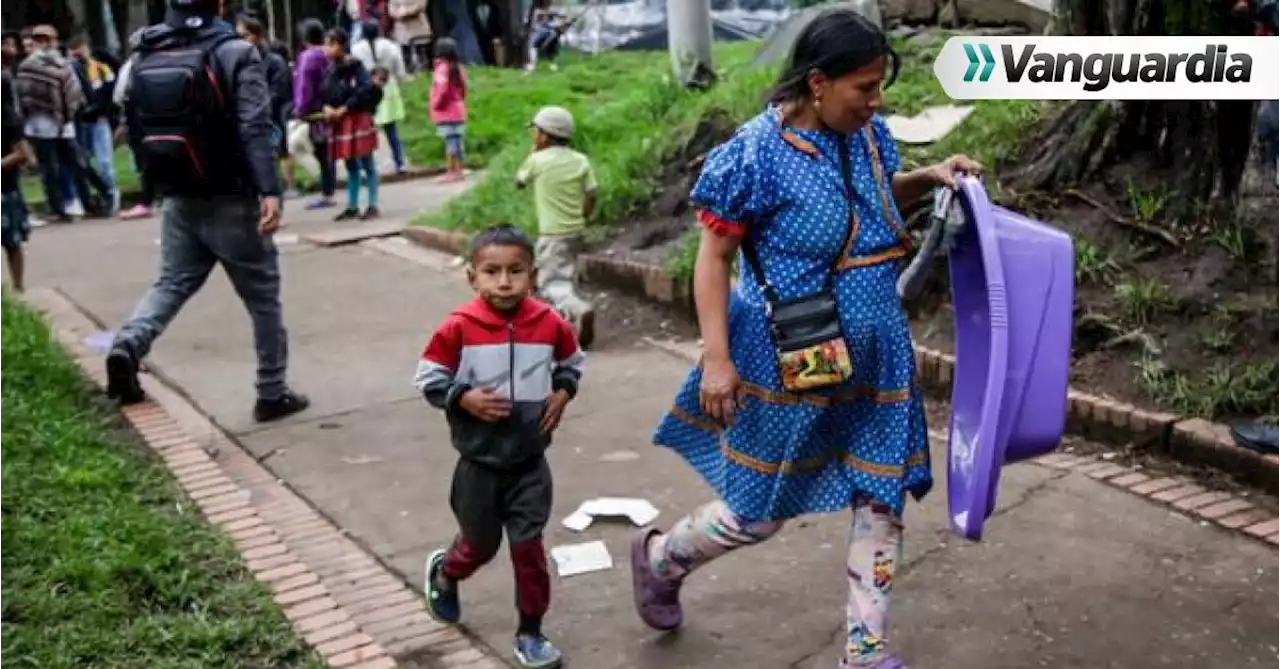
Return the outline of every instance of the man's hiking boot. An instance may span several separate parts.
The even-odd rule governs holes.
[[[288,389],[284,394],[277,398],[269,399],[258,398],[254,408],[254,419],[258,422],[268,422],[278,420],[305,410],[309,406],[310,402],[306,396]]]
[[[141,386],[138,377],[139,364],[137,358],[130,347],[123,343],[115,343],[106,358],[107,386],[107,394],[109,398],[118,400],[121,405],[127,405],[139,403],[146,399],[146,395]]]

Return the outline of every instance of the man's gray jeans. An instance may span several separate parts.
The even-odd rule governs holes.
[[[163,203],[160,268],[157,280],[118,332],[115,342],[126,345],[139,361],[148,354],[154,341],[166,328],[184,305],[203,285],[216,264],[220,263],[251,317],[258,363],[256,384],[258,399],[277,399],[287,391],[286,374],[288,351],[280,297],[281,283],[277,248],[272,238],[258,234],[259,207],[256,200],[237,198],[207,200],[169,197]]]

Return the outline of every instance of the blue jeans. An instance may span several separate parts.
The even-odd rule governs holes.
[[[347,209],[357,209],[359,202],[359,194],[362,176],[367,186],[368,192],[368,207],[375,209],[378,205],[378,195],[380,176],[372,154],[363,157],[345,160],[345,165],[347,172]]]
[[[109,190],[114,192],[116,187],[113,158],[114,154],[114,141],[110,124],[106,119],[100,119],[96,122],[77,124],[77,140],[87,156],[91,157],[96,166],[96,171]]]
[[[257,394],[260,399],[277,399],[287,391],[286,374],[288,349],[281,304],[281,280],[277,248],[272,237],[258,234],[259,207],[256,200],[243,198],[193,199],[171,197],[165,199],[162,208],[160,275],[116,335],[116,343],[124,345],[140,360],[185,304],[202,286],[216,265],[222,266],[251,318],[257,361]]]

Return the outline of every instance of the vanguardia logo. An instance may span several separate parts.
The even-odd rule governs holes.
[[[1005,70],[1005,80],[1010,83],[1083,83],[1082,89],[1091,93],[1102,91],[1113,82],[1168,83],[1249,83],[1253,77],[1253,56],[1239,52],[1230,52],[1227,45],[1207,45],[1202,53],[1190,54],[1171,52],[1128,52],[1092,52],[1058,52],[1037,50],[1037,45],[1029,43],[1018,50],[1012,45],[1000,45],[1000,60]],[[964,82],[972,82],[976,73],[979,82],[987,82],[996,66],[996,58],[989,46],[979,42],[977,47],[965,42],[964,51],[970,67],[964,73]]]
[[[981,66],[980,82],[987,82],[995,68],[996,60],[988,45],[984,43],[978,44],[977,52],[971,44],[965,43],[964,48],[969,64],[964,76],[964,82],[971,82]],[[978,58],[978,51],[982,53],[982,59]]]
[[[935,74],[950,97],[957,99],[1033,99],[1056,100],[1091,99],[1273,99],[1280,95],[1280,78],[1273,75],[1280,66],[1280,40],[1264,37],[1070,37],[1047,36],[1016,38],[953,38],[946,43],[934,64]],[[1254,71],[1271,74],[1254,78]]]

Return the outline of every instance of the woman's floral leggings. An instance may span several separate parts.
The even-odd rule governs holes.
[[[855,500],[846,569],[848,581],[846,667],[871,666],[886,656],[886,615],[895,572],[901,557],[903,532],[902,520],[890,508],[872,500],[861,497]],[[763,542],[777,533],[784,525],[783,521],[750,521],[732,512],[723,501],[718,500],[702,506],[676,523],[669,532],[650,542],[650,559],[658,576],[671,579],[682,579],[694,570],[733,550]]]

